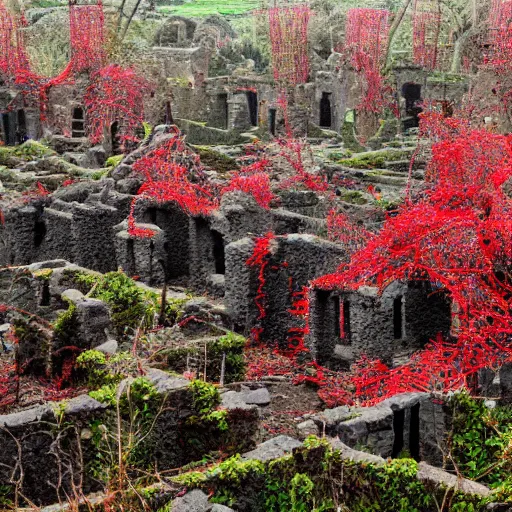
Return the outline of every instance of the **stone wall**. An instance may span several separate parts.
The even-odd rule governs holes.
[[[363,408],[344,406],[326,410],[314,416],[308,423],[314,423],[318,432],[339,439],[351,448],[364,448],[370,453],[385,458],[395,458],[406,454],[410,457],[437,466],[443,465],[443,453],[447,453],[446,446],[446,437],[449,430],[450,418],[449,411],[443,404],[443,397],[436,397],[427,393],[407,393],[396,395],[373,407]]]
[[[304,287],[308,285],[309,281],[325,273],[334,271],[347,257],[343,248],[333,243],[309,234],[291,234],[275,238],[271,241],[270,256],[264,275],[265,283],[263,288],[265,313],[265,317],[258,321],[259,314],[255,305],[255,297],[260,294],[259,267],[248,267],[247,262],[254,252],[254,241],[250,239],[243,239],[226,247],[226,306],[235,325],[244,326],[248,330],[257,325],[263,330],[259,338],[269,343],[276,342],[283,348],[288,348],[291,328],[303,328],[304,319],[291,315],[289,311],[297,300]]]
[[[405,350],[420,349],[440,332],[448,336],[451,325],[451,313],[449,304],[440,294],[433,294],[427,285],[412,283],[408,285],[393,283],[380,296],[376,288],[362,287],[356,292],[328,291],[313,289],[310,293],[310,332],[307,342],[316,360],[333,368],[347,368],[364,354],[372,358],[391,363],[395,354]]]
[[[104,436],[108,437],[112,453],[104,453],[105,459],[103,463],[108,465],[110,457],[117,458],[116,428],[118,419],[113,408],[102,404],[85,395],[67,401],[39,406],[21,412],[0,416],[0,485],[13,490],[15,485],[23,495],[39,506],[66,499],[70,496],[86,494],[103,488],[104,484],[99,478],[98,455],[98,444]],[[233,449],[247,450],[251,448],[257,428],[258,412],[256,406],[228,406],[228,432],[219,432],[213,424],[188,421],[194,415],[193,394],[189,387],[190,381],[174,377],[160,370],[150,369],[146,377],[155,387],[167,407],[162,408],[151,425],[145,445],[146,449],[141,455],[146,464],[154,464],[160,471],[178,467],[200,458],[202,454],[229,446]],[[128,429],[131,420],[122,413],[121,418],[123,430]],[[129,385],[129,381],[125,381],[119,385],[125,387]]]

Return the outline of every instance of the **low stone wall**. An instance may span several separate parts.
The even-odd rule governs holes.
[[[338,437],[344,443],[352,448],[362,447],[370,453],[386,458],[397,457],[404,454],[434,465],[441,465],[443,461],[443,449],[449,425],[449,416],[441,400],[427,393],[407,393],[394,396],[373,407],[363,408],[344,406],[326,410],[300,425],[300,429],[306,434],[324,434],[330,437]]]
[[[36,407],[0,417],[0,486],[28,499],[37,505],[43,505],[59,501],[66,501],[70,497],[94,492],[103,488],[101,461],[98,457],[104,457],[104,463],[108,464],[109,456],[115,464],[117,453],[117,430],[118,418],[115,407],[104,405],[86,394],[70,400]],[[153,465],[160,470],[175,468],[201,458],[202,454],[222,448],[234,452],[251,448],[257,429],[259,412],[256,406],[234,403],[226,403],[228,431],[219,431],[214,422],[190,420],[198,414],[194,408],[194,400],[189,381],[172,376],[160,370],[150,369],[146,376],[163,398],[161,407],[144,442],[144,448],[140,455],[144,468]],[[121,417],[122,432],[129,432],[132,418]],[[110,447],[110,454],[105,448]]]
[[[423,462],[417,463],[411,460],[395,461],[387,461],[381,457],[350,448],[337,438],[329,438],[327,444],[320,440],[309,440],[304,444],[293,438],[282,435],[261,444],[255,449],[241,456],[239,460],[224,463],[201,475],[197,474],[189,480],[183,474],[183,482],[195,482],[190,486],[210,491],[212,502],[218,496],[229,496],[231,505],[234,510],[249,512],[261,511],[262,495],[271,500],[283,499],[286,504],[286,495],[294,493],[294,479],[299,476],[314,483],[309,491],[311,495],[296,495],[304,506],[306,502],[329,503],[328,497],[334,496],[349,510],[349,505],[356,505],[355,510],[374,510],[373,506],[383,510],[392,510],[399,502],[402,510],[409,510],[406,506],[426,501],[427,496],[435,496],[439,503],[444,499],[448,499],[447,503],[460,503],[460,510],[497,510],[496,504],[486,505],[485,500],[490,501],[491,491],[486,486],[454,475]],[[379,503],[386,494],[386,489],[381,487],[385,481],[394,492],[393,497],[397,503],[387,501]],[[202,500],[205,506],[194,509],[203,512],[210,510],[205,496]],[[413,510],[432,511],[432,505],[423,504]],[[184,496],[199,498],[198,489]]]

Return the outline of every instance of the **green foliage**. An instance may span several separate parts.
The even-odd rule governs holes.
[[[119,408],[122,414],[129,415],[132,422],[141,419],[145,422],[153,419],[162,400],[162,397],[155,388],[154,384],[144,377],[137,377],[127,385],[119,397]]]
[[[118,387],[117,384],[111,383],[113,384],[106,384],[96,390],[90,391],[89,396],[100,402],[111,406],[115,406],[117,402],[117,391]]]
[[[199,380],[195,380],[188,386],[192,393],[192,402],[196,415],[191,416],[188,420],[189,425],[198,424],[212,424],[221,431],[228,431],[227,416],[227,411],[217,408],[220,403],[220,397],[218,389],[212,384]]]
[[[240,456],[231,457],[204,474],[192,473],[178,477],[175,481],[191,488],[196,487],[214,491],[211,501],[253,512],[323,512],[341,510],[353,512],[428,512],[438,509],[437,505],[446,498],[445,512],[468,511],[483,512],[488,501],[475,496],[447,490],[441,487],[434,489],[425,487],[417,478],[418,464],[412,459],[396,459],[379,466],[369,463],[344,460],[340,451],[334,451],[326,440],[309,437],[301,448],[282,458],[265,463],[255,460],[243,461]]]
[[[150,458],[158,441],[153,434],[152,429],[166,397],[160,394],[152,383],[144,377],[137,378],[107,385],[89,394],[94,398],[113,407],[115,411],[102,420],[94,420],[89,426],[92,433],[92,442],[95,447],[95,460],[91,461],[88,469],[95,477],[107,483],[119,474],[120,467],[148,468],[151,462]],[[121,434],[121,439],[117,436],[118,428]],[[119,441],[122,449],[119,454]]]
[[[99,397],[103,395],[108,396],[112,390],[108,387],[117,384],[126,378],[137,374],[137,362],[130,353],[122,352],[109,356],[96,350],[88,350],[79,355],[76,362],[77,369],[82,370],[88,389],[97,390],[103,389],[93,397],[101,401]]]
[[[12,486],[8,485],[0,485],[0,506],[5,507],[6,510],[12,509],[10,508],[14,506],[14,504],[11,498],[13,494],[13,490]]]
[[[258,0],[227,0],[220,2],[217,0],[195,0],[191,2],[186,2],[180,5],[163,6],[158,8],[158,11],[163,13],[188,17],[204,17],[215,14],[228,15],[237,15],[246,13],[260,7]]]
[[[222,361],[222,355],[226,353],[225,368],[225,383],[240,381],[244,378],[246,370],[246,363],[244,355],[244,350],[246,343],[245,337],[238,335],[234,332],[230,332],[212,342],[209,346],[209,357]]]
[[[220,396],[217,388],[212,384],[199,380],[195,380],[190,383],[189,388],[192,392],[194,410],[201,415],[209,413],[209,412],[220,404]]]
[[[508,407],[497,407],[493,409],[488,409],[483,400],[472,399],[466,391],[453,395],[449,404],[453,412],[453,428],[449,442],[451,453],[459,470],[465,477],[486,483],[492,487],[507,486],[512,472],[512,410]]]
[[[100,275],[79,273],[75,275],[76,282],[89,289],[89,296],[103,301],[110,307],[113,323],[119,337],[123,338],[132,331],[140,327],[144,328],[152,326],[154,318],[158,311],[159,307],[158,303],[159,299],[157,295],[140,287],[122,271],[118,271]]]
[[[153,129],[151,125],[147,122],[143,121],[142,123],[144,131],[144,135],[143,142],[147,142],[149,138],[151,135]]]
[[[232,332],[228,333],[218,338],[213,339],[207,343],[207,364],[206,372],[208,380],[218,382],[220,379],[223,356],[225,355],[225,369],[224,382],[227,383],[240,381],[244,378],[246,370],[246,364],[244,354],[244,350],[246,342],[245,338]],[[185,371],[188,357],[193,356],[193,357],[202,358],[204,354],[204,344],[200,345],[194,342],[166,349],[162,352],[166,356],[168,366],[177,372],[181,372]]]
[[[76,305],[70,301],[68,301],[68,309],[59,315],[53,326],[56,338],[64,345],[70,345],[77,327]]]
[[[32,140],[29,140],[18,146],[0,146],[0,165],[11,167],[15,166],[17,159],[28,161],[44,158],[44,157],[57,154],[55,152],[43,144]]]

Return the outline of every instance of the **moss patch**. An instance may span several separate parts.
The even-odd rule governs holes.
[[[236,160],[208,146],[193,146],[199,155],[202,163],[205,165],[222,174],[239,169],[239,167]]]

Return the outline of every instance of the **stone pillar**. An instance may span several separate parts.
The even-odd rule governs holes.
[[[115,235],[113,228],[117,221],[117,211],[115,208],[98,203],[94,204],[75,204],[73,214],[73,224],[72,228],[75,235],[76,245],[76,259],[75,263],[86,268],[104,273],[116,270],[117,266],[115,255],[114,237]]]

